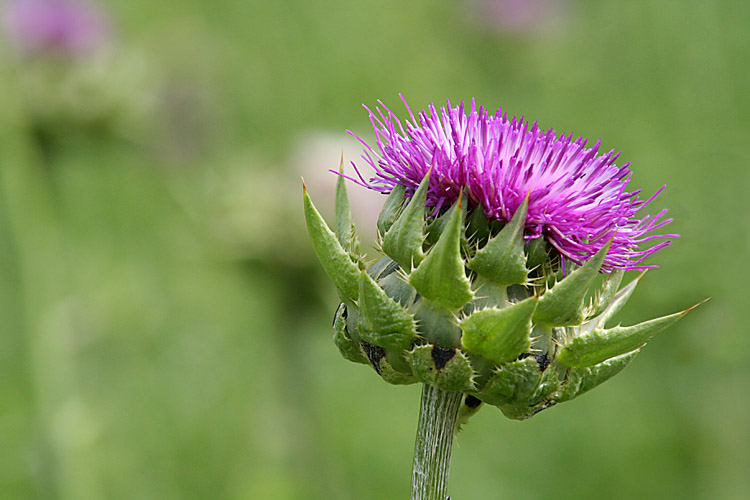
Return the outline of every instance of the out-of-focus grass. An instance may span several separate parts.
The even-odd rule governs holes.
[[[418,109],[433,101],[469,99],[594,139],[623,152],[621,160],[632,162],[633,184],[649,194],[667,184],[652,210],[668,205],[681,238],[654,259],[662,268],[648,273],[621,320],[627,323],[684,308],[710,295],[713,299],[650,344],[626,372],[591,394],[520,423],[484,408],[459,436],[450,488],[455,498],[743,499],[750,497],[750,419],[746,288],[750,227],[742,204],[750,182],[745,138],[750,131],[748,6],[741,2],[567,2],[567,13],[554,30],[525,34],[491,33],[471,23],[466,2],[258,2],[130,2],[108,2],[119,27],[118,44],[136,60],[153,107],[148,123],[126,133],[62,130],[50,145],[32,133],[12,55],[0,77],[0,327],[0,497],[57,499],[148,498],[377,499],[407,495],[419,388],[386,386],[370,369],[341,360],[330,340],[330,318],[337,303],[304,238],[299,201],[299,170],[287,163],[300,136],[319,129],[341,133],[341,145],[320,170],[337,167],[347,127],[367,137],[369,124],[361,103],[372,105],[380,98],[399,111],[399,91]]]

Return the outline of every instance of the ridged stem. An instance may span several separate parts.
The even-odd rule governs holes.
[[[453,441],[463,394],[458,392],[448,392],[425,383],[423,387],[413,463],[411,500],[444,500],[448,499],[447,490],[447,485],[450,469],[450,463]]]

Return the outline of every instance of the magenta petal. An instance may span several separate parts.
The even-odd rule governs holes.
[[[668,239],[644,250],[639,244],[658,238],[675,238],[675,234],[650,234],[672,221],[663,217],[665,209],[654,216],[635,217],[636,212],[650,203],[663,189],[643,201],[638,196],[640,189],[629,193],[625,189],[631,175],[628,162],[619,167],[614,164],[619,155],[613,150],[601,155],[599,141],[589,148],[584,139],[540,129],[535,122],[531,126],[522,119],[508,118],[500,110],[491,115],[472,101],[468,115],[463,102],[452,108],[449,103],[438,111],[433,105],[415,116],[404,99],[410,120],[402,123],[393,112],[382,104],[373,111],[367,108],[377,140],[373,147],[360,139],[366,148],[362,159],[376,171],[368,182],[361,177],[354,182],[386,194],[397,184],[405,186],[409,195],[415,190],[426,173],[432,168],[427,200],[427,207],[447,207],[455,202],[462,191],[467,194],[471,207],[481,204],[487,218],[508,221],[528,193],[529,203],[526,227],[532,237],[544,236],[562,255],[579,264],[592,256],[615,234],[612,244],[603,266],[603,271],[652,268],[656,266],[639,264],[643,259],[669,244]]]

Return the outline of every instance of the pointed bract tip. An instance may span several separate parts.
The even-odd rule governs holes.
[[[343,174],[344,172],[344,164],[343,149],[341,153],[341,154],[339,170],[339,173]]]
[[[648,270],[649,269],[644,269],[635,279],[635,281],[640,281],[644,276]]]
[[[303,192],[303,193],[307,193],[307,190],[305,182],[304,177],[301,177]]]
[[[684,316],[696,308],[702,305],[707,302],[711,299],[711,297],[707,297],[707,298],[696,304],[683,311],[682,311],[681,315]]]

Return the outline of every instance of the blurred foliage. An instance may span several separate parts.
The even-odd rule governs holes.
[[[115,26],[113,46],[90,60],[29,62],[5,45],[0,51],[0,417],[0,497],[18,499],[361,499],[406,498],[420,388],[385,386],[375,374],[341,360],[329,337],[336,296],[313,258],[302,227],[299,175],[319,179],[320,190],[331,189],[342,149],[347,161],[356,160],[347,128],[367,137],[369,124],[362,106],[381,99],[399,111],[399,91],[418,109],[433,101],[469,99],[594,139],[604,138],[604,149],[617,148],[635,172],[633,183],[649,194],[668,184],[654,206],[669,206],[681,239],[654,259],[662,268],[648,273],[622,319],[625,324],[681,309],[710,295],[713,299],[649,345],[627,371],[592,394],[519,423],[484,408],[458,437],[450,486],[455,498],[578,499],[750,499],[750,383],[747,293],[750,221],[741,205],[750,184],[750,153],[743,140],[750,132],[750,4],[738,1],[567,1],[541,29],[504,31],[476,23],[475,1],[237,2],[111,0],[106,3]],[[320,130],[340,134],[321,162],[300,167],[306,135]]]

